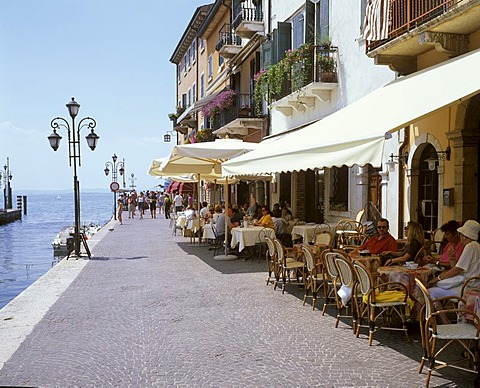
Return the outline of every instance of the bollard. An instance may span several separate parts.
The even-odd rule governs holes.
[[[23,214],[26,215],[27,213],[27,197],[25,194],[23,197],[23,211],[24,209]]]
[[[22,198],[21,196],[17,196],[17,210],[21,210],[22,208]]]

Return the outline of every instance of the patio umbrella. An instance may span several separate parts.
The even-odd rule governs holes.
[[[200,177],[207,176],[221,178],[221,166],[224,161],[237,157],[255,149],[257,147],[257,143],[244,142],[239,139],[218,139],[213,142],[206,142],[174,146],[170,154],[167,158],[158,159],[154,161],[158,167],[158,173],[162,175],[173,175],[198,174],[198,181],[200,181]],[[227,254],[228,234],[229,233],[225,233],[225,255],[217,256],[214,259],[221,260],[232,260],[237,258],[236,256]],[[225,179],[225,199],[226,211],[229,203],[228,188],[228,176]],[[227,219],[225,216],[225,230],[227,231]]]

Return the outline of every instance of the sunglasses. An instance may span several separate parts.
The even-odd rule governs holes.
[[[377,229],[386,229],[389,227],[385,226],[377,226]]]

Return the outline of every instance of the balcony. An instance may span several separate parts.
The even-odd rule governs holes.
[[[236,94],[231,107],[221,110],[214,115],[213,119],[210,120],[213,133],[217,135],[225,135],[244,136],[248,135],[252,132],[261,129],[263,120],[260,116],[255,113],[252,97],[250,94]]]
[[[248,0],[238,3],[234,10],[233,19],[233,28],[238,35],[245,39],[249,39],[257,33],[263,34],[264,30],[263,15],[262,5],[260,1],[256,6],[252,0]]]
[[[474,32],[480,30],[480,0],[428,0],[424,1],[404,0],[391,0],[389,16],[389,31],[387,39],[379,41],[369,41],[366,50],[369,57],[375,58],[376,63],[387,65],[401,74],[408,74],[417,71],[417,56],[434,49],[451,57],[457,56],[466,53],[468,49],[469,35]]]
[[[293,51],[287,52],[286,57],[267,70],[256,75],[255,96],[255,102],[258,109],[261,105],[260,97],[270,103],[273,108],[288,116],[292,116],[295,111],[302,112],[309,108],[314,108],[319,103],[330,101],[331,92],[337,88],[337,48],[329,45],[315,46],[306,44]]]
[[[233,57],[241,51],[242,45],[242,38],[237,34],[232,32],[231,25],[226,23],[219,32],[219,40],[216,46],[216,51],[225,58],[229,59]]]

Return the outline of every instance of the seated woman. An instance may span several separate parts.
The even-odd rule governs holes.
[[[212,222],[215,223],[216,223],[218,219],[223,212],[223,209],[221,205],[219,204],[217,204],[214,208],[214,214],[212,216]]]
[[[452,220],[447,223],[441,226],[441,230],[444,234],[444,239],[448,242],[443,248],[441,256],[438,260],[429,255],[424,258],[424,263],[436,264],[439,267],[446,268],[446,269],[455,267],[455,266],[461,255],[463,251],[465,246],[461,243],[459,234],[457,230],[460,226],[459,222]]]
[[[448,289],[436,286],[439,281],[449,279],[461,274],[466,279],[476,276],[480,276],[480,245],[478,240],[480,229],[480,224],[474,220],[468,220],[462,227],[458,228],[458,232],[460,235],[460,242],[464,245],[464,249],[455,267],[445,271],[429,282],[429,289],[432,299],[451,296],[460,296],[463,283]],[[474,284],[468,284],[472,287],[478,287],[478,281]]]
[[[386,251],[381,254],[393,256],[385,262],[386,266],[396,264],[401,265],[408,261],[413,261],[415,258],[418,252],[422,247],[425,241],[424,239],[424,235],[422,226],[416,222],[409,221],[406,228],[407,230],[407,244],[401,252]]]
[[[255,222],[253,226],[262,226],[268,228],[275,229],[274,223],[269,211],[266,207],[262,207],[261,209],[262,213],[262,216],[259,221]]]

